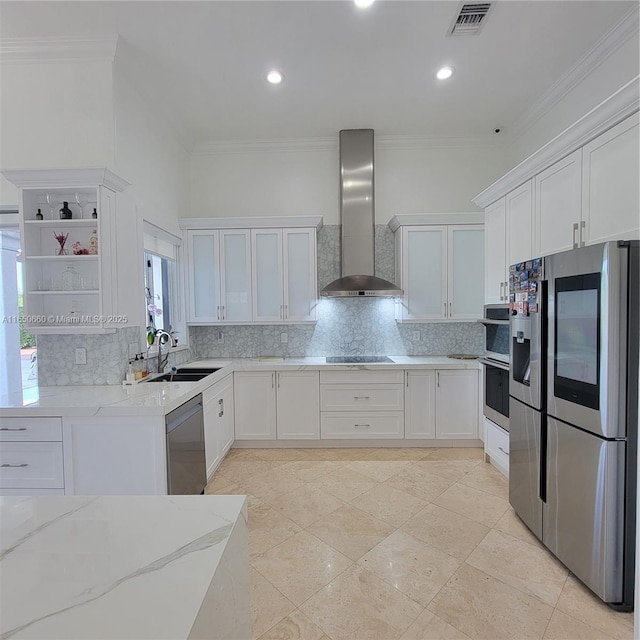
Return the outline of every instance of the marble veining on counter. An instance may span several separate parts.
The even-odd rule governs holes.
[[[217,597],[224,597],[224,607],[219,614],[239,637],[251,637],[245,496],[102,496],[81,497],[0,498],[0,569],[3,585],[0,591],[0,638],[141,638],[189,638],[193,628],[213,639],[220,637],[215,628],[206,629]],[[219,566],[234,566],[233,581]]]

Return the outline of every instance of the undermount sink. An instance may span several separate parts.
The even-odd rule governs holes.
[[[207,371],[199,370],[182,370],[172,374],[171,372],[158,376],[144,380],[144,382],[159,382],[163,381],[182,382],[193,382],[198,381],[217,370],[218,369],[205,370]]]
[[[180,375],[201,374],[208,375],[217,371],[222,367],[184,367],[177,369],[176,375]]]

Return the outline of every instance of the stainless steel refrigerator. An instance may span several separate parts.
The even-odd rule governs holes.
[[[635,539],[636,452],[638,432],[639,272],[639,242],[603,242],[510,267],[511,348],[510,393],[510,502],[521,519],[566,566],[602,600],[625,610],[633,606]]]

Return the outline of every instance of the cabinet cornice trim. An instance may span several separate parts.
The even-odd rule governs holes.
[[[556,162],[584,145],[639,110],[640,106],[640,76],[637,76],[565,130],[527,158],[514,168],[475,197],[472,202],[481,208],[485,208]]]
[[[265,217],[256,216],[252,217],[225,218],[221,217],[181,218],[178,220],[180,228],[188,230],[203,229],[249,229],[272,228],[309,228],[314,227],[318,230],[323,226],[323,216],[281,216]]]
[[[0,172],[6,179],[19,188],[64,188],[85,187],[103,185],[115,191],[123,191],[131,184],[118,175],[106,168],[74,168],[72,169],[7,169]]]
[[[484,213],[480,212],[455,212],[453,213],[406,214],[399,214],[392,217],[388,224],[389,228],[394,232],[401,226],[440,225],[484,224]]]
[[[74,61],[114,61],[118,43],[118,35],[94,35],[96,36],[64,37],[51,37],[47,38],[35,37],[3,38],[0,48],[0,57],[3,63],[9,62],[32,63],[58,63]]]

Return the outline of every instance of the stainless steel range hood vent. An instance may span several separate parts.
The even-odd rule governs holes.
[[[394,284],[374,275],[375,230],[374,187],[374,132],[370,129],[358,129],[339,131],[340,149],[340,212],[342,255],[342,277],[327,285],[319,294],[325,297],[385,296],[389,297],[402,295],[403,291]]]

